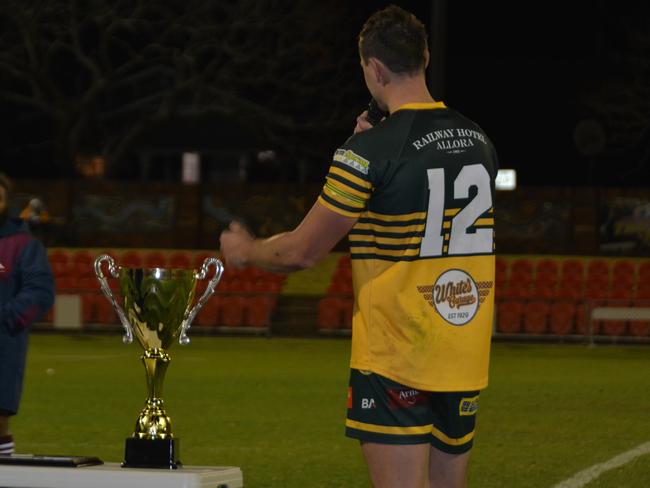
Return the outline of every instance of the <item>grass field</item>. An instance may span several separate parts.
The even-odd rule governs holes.
[[[349,340],[234,338],[195,337],[187,348],[177,345],[170,350],[173,360],[166,376],[164,397],[176,436],[181,440],[181,460],[187,465],[234,465],[242,467],[246,487],[370,487],[357,443],[343,436],[347,388]],[[482,394],[475,445],[470,470],[470,487],[549,487],[594,464],[603,462],[650,439],[650,348],[644,347],[494,344],[490,387]],[[124,346],[118,336],[32,335],[23,404],[12,425],[19,453],[96,455],[107,461],[122,461],[124,439],[129,436],[145,398],[145,379],[138,345]],[[650,486],[650,456],[645,455],[596,479],[589,487]]]

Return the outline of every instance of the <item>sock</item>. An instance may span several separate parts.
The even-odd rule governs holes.
[[[12,435],[8,435],[4,436],[0,436],[0,454],[11,454],[15,453],[15,447],[13,437]]]

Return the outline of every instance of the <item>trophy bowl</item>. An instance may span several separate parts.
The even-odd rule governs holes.
[[[223,265],[217,258],[205,258],[200,270],[183,269],[118,267],[111,256],[104,254],[97,257],[94,264],[95,272],[103,292],[113,306],[124,329],[123,342],[132,343],[134,335],[144,352],[141,358],[145,368],[148,395],[143,409],[138,417],[132,437],[126,439],[124,467],[157,468],[175,469],[181,464],[179,460],[179,441],[172,433],[171,420],[165,411],[162,397],[164,376],[171,359],[167,351],[177,339],[183,346],[189,343],[188,331],[195,316],[214,292],[223,272]],[[115,298],[102,268],[103,263],[107,264],[108,273],[119,280],[119,292],[122,298],[122,304]],[[192,307],[198,281],[206,279],[211,266],[215,266],[215,271],[202,295]]]

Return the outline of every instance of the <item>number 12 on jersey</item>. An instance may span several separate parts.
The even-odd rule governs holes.
[[[453,199],[468,199],[470,187],[475,186],[477,190],[476,196],[451,218],[447,255],[483,254],[492,252],[494,230],[490,228],[469,230],[483,214],[492,208],[492,198],[490,176],[485,167],[480,164],[471,164],[463,167],[454,181]],[[445,211],[445,179],[444,168],[433,168],[427,170],[429,197],[425,230],[425,234],[421,242],[420,257],[439,256],[443,255],[444,237],[443,227]]]

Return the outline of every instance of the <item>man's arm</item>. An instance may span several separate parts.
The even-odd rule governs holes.
[[[230,228],[222,233],[220,238],[221,252],[227,264],[236,267],[251,265],[275,272],[291,272],[311,267],[327,254],[350,230],[358,218],[343,216],[316,202],[300,224],[292,231],[275,235],[267,239],[254,239],[240,224],[231,223]]]

